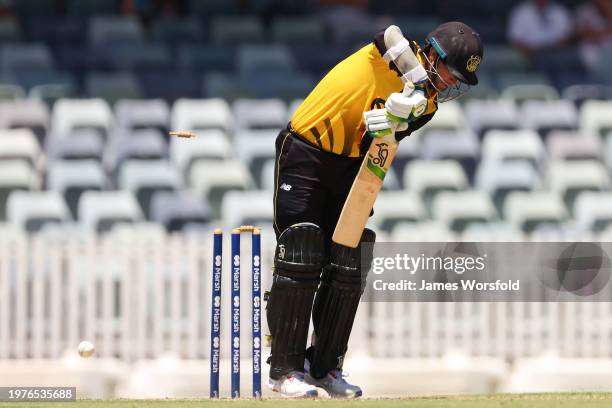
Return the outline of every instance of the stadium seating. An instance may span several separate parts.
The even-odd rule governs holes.
[[[70,218],[70,213],[61,195],[55,191],[34,192],[14,191],[9,196],[6,205],[6,210],[7,220],[28,232],[38,232],[48,224],[66,223]]]
[[[233,103],[233,115],[236,119],[236,124],[238,128],[249,129],[280,129],[285,127],[287,123],[287,108],[281,99],[273,99],[263,100],[259,99],[255,100],[239,99]]]
[[[52,113],[52,130],[58,134],[67,134],[73,130],[79,128],[88,128],[97,130],[105,138],[111,127],[113,120],[112,112],[107,103],[101,99],[61,99],[54,105]]]
[[[531,191],[538,190],[541,186],[540,176],[536,170],[530,163],[523,161],[505,161],[487,160],[480,163],[475,176],[475,185],[478,190],[488,193],[491,196],[496,207],[501,214],[507,196],[510,192],[517,191]]]
[[[119,170],[118,179],[118,187],[123,190],[131,191],[137,199],[139,203],[145,218],[150,219],[151,201],[154,194],[160,191],[178,191],[182,186],[182,179],[175,167],[171,166],[169,162],[162,160],[130,160],[122,165]]]
[[[206,204],[197,196],[187,191],[178,192],[164,191],[158,191],[153,194],[150,206],[151,219],[161,224],[170,232],[174,232],[179,231],[197,226],[206,226],[211,220],[211,216],[210,211]]]
[[[37,172],[35,172],[29,164],[22,160],[2,160],[0,163],[0,219],[6,220],[6,205],[8,198],[12,192],[22,190],[36,190],[40,188],[41,182]]]
[[[603,144],[600,137],[592,134],[569,131],[552,131],[547,138],[546,145],[550,159],[567,160],[602,160]]]
[[[427,219],[428,215],[424,205],[420,197],[416,193],[401,191],[383,191],[377,199],[374,208],[374,214],[371,219],[374,228],[389,232],[394,229],[397,224],[414,222],[415,223],[421,222]]]
[[[466,103],[465,110],[466,121],[471,129],[482,139],[483,135],[489,130],[493,129],[502,130],[513,130],[519,127],[519,113],[514,103],[504,100],[473,100]]]
[[[163,100],[119,100],[115,105],[115,109],[116,125],[120,128],[131,130],[150,128],[156,129],[165,134],[167,133],[170,120],[170,109],[167,103]]]
[[[104,153],[105,145],[102,136],[96,130],[90,129],[79,129],[66,134],[60,133],[51,133],[46,142],[46,150],[50,159],[64,159],[68,160],[91,159],[102,162]]]
[[[134,42],[139,43],[144,40],[144,32],[139,22],[136,18],[123,16],[95,16],[90,19],[88,30],[89,41],[92,45],[99,46],[112,46],[128,42]]]
[[[503,161],[506,160],[524,160],[532,163],[537,166],[545,156],[545,148],[537,133],[532,130],[526,129],[524,130],[509,131],[499,130],[491,130],[486,133],[482,145],[482,155],[483,159]]]
[[[404,188],[415,192],[420,195],[427,205],[431,203],[431,201],[436,194],[442,191],[460,191],[468,188],[468,181],[462,168],[456,161],[450,160],[433,160],[429,161],[421,160],[414,160],[407,165],[404,171]]]
[[[237,154],[241,161],[246,164],[257,183],[260,187],[263,185],[262,170],[264,163],[275,158],[275,140],[278,134],[275,130],[243,130],[238,132],[235,139],[237,150]]]
[[[432,210],[433,218],[447,225],[448,229],[454,231],[461,232],[467,228],[470,224],[477,223],[484,224],[495,221],[497,217],[496,210],[489,196],[478,191],[456,192],[450,192],[442,192],[435,197],[432,204]]]
[[[468,131],[458,133],[448,132],[431,131],[424,140],[421,147],[421,156],[426,159],[442,160],[446,159],[455,160],[461,165],[469,181],[473,180],[477,164],[480,158],[480,147],[476,135]]]
[[[264,227],[271,225],[273,221],[272,193],[269,191],[229,191],[223,197],[221,205],[221,212],[224,226],[230,227],[244,225],[256,225]]]
[[[0,131],[0,159],[5,160],[20,159],[25,161],[36,170],[41,165],[40,161],[42,157],[42,154],[40,146],[33,132],[28,129],[5,129]]]
[[[573,210],[574,215],[579,225],[585,230],[602,231],[609,227],[612,223],[612,207],[610,204],[612,197],[612,193],[606,192],[581,192],[576,198]]]
[[[107,186],[106,176],[100,163],[94,160],[58,160],[51,162],[48,166],[48,172],[46,185],[49,190],[59,192],[67,204],[73,219],[79,219],[78,208],[78,204],[82,193],[89,190],[100,191],[104,190]]]
[[[187,131],[191,131],[207,129],[220,129],[228,133],[232,132],[234,125],[234,120],[228,103],[222,99],[217,98],[215,99],[199,100],[179,99],[173,106],[171,113],[171,126],[173,130]]]
[[[119,224],[126,223],[134,223],[143,219],[142,212],[136,199],[131,192],[122,190],[123,191],[87,191],[82,194],[80,198],[78,208],[79,220],[83,226],[87,231],[103,233],[108,232],[114,227]]]
[[[582,105],[580,117],[580,125],[583,130],[597,134],[602,136],[612,129],[612,116],[610,112],[612,108],[612,101],[587,101]]]
[[[12,102],[0,102],[0,129],[5,128],[26,128],[34,132],[40,145],[44,147],[44,140],[50,124],[50,114],[46,105],[36,100],[19,100]]]
[[[170,159],[183,175],[188,175],[191,169],[191,166],[199,160],[217,160],[222,161],[230,158],[232,146],[228,137],[223,131],[216,129],[211,129],[200,133],[198,137],[186,140],[181,138],[174,137],[170,139],[169,150]]]
[[[609,176],[604,166],[601,162],[590,160],[576,160],[572,161],[549,161],[546,179],[550,190],[558,192],[565,202],[567,208],[573,208],[575,200],[578,194],[584,191],[603,191],[609,189],[610,185],[610,181]]]
[[[503,214],[505,218],[519,228],[526,232],[532,232],[537,228],[550,225],[557,226],[566,221],[568,216],[566,208],[560,196],[556,193],[544,192],[510,192],[504,204]]]

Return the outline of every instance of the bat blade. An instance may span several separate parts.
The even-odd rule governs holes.
[[[374,139],[363,161],[343,207],[332,237],[333,242],[352,248],[357,247],[371,211],[381,188],[385,177],[396,154],[399,145],[393,134],[386,137]]]

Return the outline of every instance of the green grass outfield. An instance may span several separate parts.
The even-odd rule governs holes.
[[[272,407],[311,408],[315,407],[326,408],[371,408],[402,407],[417,408],[547,408],[612,407],[612,393],[559,393],[557,394],[499,394],[487,396],[433,397],[392,399],[363,399],[350,401],[342,400],[293,400],[265,399],[259,400],[247,399],[231,400],[227,399],[217,400],[83,400],[69,403],[0,403],[0,408],[55,408],[59,407],[76,408],[202,408],[216,407],[247,408],[263,408]]]

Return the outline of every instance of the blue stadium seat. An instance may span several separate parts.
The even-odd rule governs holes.
[[[94,98],[101,98],[108,102],[111,106],[121,99],[137,99],[143,97],[143,92],[137,78],[133,75],[127,72],[111,73],[94,73],[89,74],[85,80],[85,89],[88,96]]]
[[[56,12],[56,6],[55,2],[47,0],[21,0],[13,2],[13,6],[15,11],[21,18],[25,20],[33,17],[44,16],[53,16]]]
[[[67,7],[68,14],[78,16],[84,17],[98,15],[109,15],[118,13],[118,2],[105,0],[68,0]]]
[[[0,17],[0,44],[5,43],[13,43],[18,42],[23,38],[22,32],[16,19],[10,16],[8,17]]]
[[[343,59],[347,57],[350,53],[346,48],[338,46],[299,45],[291,47],[296,62],[299,70],[311,73],[316,78],[320,78],[330,70]]]
[[[83,46],[69,44],[58,46],[56,51],[57,61],[60,69],[67,71],[78,77],[82,77],[91,71],[103,71],[110,70],[111,66],[107,60],[106,53],[100,49]]]
[[[266,72],[267,73],[294,71],[296,64],[288,47],[281,45],[244,45],[238,47],[237,54],[237,71],[242,74]]]
[[[483,60],[479,70],[481,71],[495,74],[503,71],[510,72],[523,72],[528,70],[529,66],[528,60],[516,49],[510,46],[488,46],[486,52],[486,56]]]
[[[393,18],[393,23],[400,27],[405,37],[415,41],[420,44],[424,43],[427,35],[437,26],[442,23],[442,20],[434,16],[413,16],[401,15]]]
[[[165,43],[170,46],[176,46],[176,44],[199,44],[206,40],[205,31],[202,22],[196,18],[161,18],[153,21],[151,29],[151,37],[153,41]]]
[[[122,16],[96,16],[91,18],[88,28],[88,35],[89,43],[96,46],[115,45],[129,43],[141,43],[144,39],[144,34],[143,29],[138,19],[134,17]]]
[[[211,41],[216,44],[220,44],[227,45],[243,43],[259,43],[265,41],[265,33],[263,25],[260,19],[254,16],[216,16],[211,19],[210,33]]]
[[[203,76],[202,91],[203,95],[209,98],[222,98],[230,102],[242,98],[254,98],[258,96],[254,83],[252,83],[247,80],[240,77],[229,74],[218,72],[214,72],[212,73],[208,73]]]
[[[75,98],[77,91],[76,85],[72,80],[64,83],[49,83],[36,85],[31,88],[28,97],[32,99],[44,102],[49,109],[60,99]],[[71,76],[67,76],[68,79]]]
[[[23,22],[28,40],[32,42],[43,42],[54,48],[63,45],[83,45],[86,41],[86,23],[82,18],[68,17],[59,17],[61,16],[50,17],[46,14],[39,17],[29,18]]]
[[[280,98],[287,102],[300,98],[301,99],[305,98],[313,89],[316,83],[311,75],[297,72],[254,72],[240,76],[240,83],[244,84],[245,88],[250,88],[253,92],[255,97],[260,98]]]
[[[235,71],[235,51],[233,47],[208,45],[184,45],[178,48],[177,60],[177,64],[180,69],[185,71],[206,72],[210,71],[231,72]]]
[[[209,18],[215,15],[222,15],[235,14],[239,13],[241,8],[239,1],[235,0],[189,0],[189,8],[191,12],[201,17]]]
[[[1,72],[5,74],[12,74],[24,71],[48,71],[53,70],[55,65],[52,54],[46,45],[42,44],[28,44],[26,45],[21,44],[17,45],[5,45],[0,48],[0,64]]]
[[[172,103],[179,98],[197,98],[201,97],[201,79],[200,75],[185,72],[178,75],[175,70],[163,72],[141,73],[140,78],[144,90],[145,97],[151,99],[160,98]]]
[[[291,17],[279,16],[273,20],[271,30],[271,40],[277,43],[293,44],[295,45],[299,44],[312,45],[325,43],[325,28],[322,22],[317,16],[307,17]]]
[[[76,80],[73,75],[66,72],[50,71],[37,71],[23,70],[13,74],[14,81],[20,85],[24,89],[30,92],[35,88],[44,85],[59,85],[71,90],[75,91],[77,88]]]
[[[139,73],[167,71],[173,69],[173,62],[170,51],[165,45],[157,44],[149,44],[145,45],[141,44],[128,43],[106,47],[106,54],[110,65],[113,69],[120,70],[127,70]]]

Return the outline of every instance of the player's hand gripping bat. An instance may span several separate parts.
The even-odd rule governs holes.
[[[346,200],[333,234],[332,240],[337,243],[355,249],[358,245],[372,208],[381,188],[386,174],[397,151],[398,143],[395,138],[395,130],[401,118],[390,117],[392,131],[374,138],[366,154]],[[427,73],[414,54],[399,28],[392,25],[385,30],[384,40],[387,51],[383,57],[388,62],[393,62],[402,74],[402,79],[405,83],[403,94],[409,97],[415,90],[415,85],[427,81]],[[426,105],[421,104],[415,106],[411,113],[414,119],[424,113]]]

